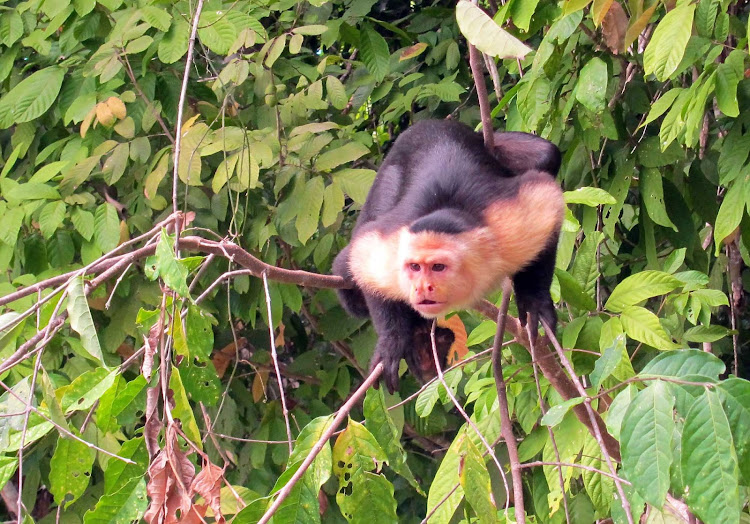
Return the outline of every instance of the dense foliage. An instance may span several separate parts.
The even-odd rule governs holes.
[[[370,324],[346,316],[331,289],[285,283],[236,270],[241,259],[195,242],[175,245],[173,210],[183,211],[185,235],[216,241],[226,237],[270,265],[324,274],[343,245],[384,154],[399,131],[420,118],[455,118],[476,127],[481,119],[463,34],[489,55],[523,54],[520,46],[468,5],[455,3],[441,0],[208,0],[6,0],[0,11],[0,297],[42,282],[33,292],[0,304],[0,518],[31,522],[255,522],[309,454],[343,403],[362,382],[375,339]],[[744,0],[560,0],[510,0],[483,5],[496,22],[532,49],[522,60],[485,57],[494,128],[534,132],[558,144],[565,157],[560,177],[568,204],[552,291],[561,319],[558,336],[586,389],[587,399],[560,391],[559,379],[537,371],[526,345],[508,343],[502,353],[513,430],[518,439],[526,515],[532,522],[638,522],[683,522],[688,510],[707,523],[747,522],[750,475],[750,399],[747,298],[750,257],[750,84],[748,68],[748,3]],[[273,517],[273,522],[450,522],[513,522],[519,501],[507,500],[510,460],[500,434],[498,395],[488,358],[496,323],[474,312],[462,312],[448,321],[459,337],[455,352],[467,361],[424,387],[407,376],[395,397],[374,389],[355,405],[345,429],[321,452]],[[583,412],[589,403],[606,420],[606,431],[620,443],[621,461],[610,466]],[[192,53],[191,29],[196,9],[201,9]],[[472,416],[470,425],[459,415],[454,399]]]

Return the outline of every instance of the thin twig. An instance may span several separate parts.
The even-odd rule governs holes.
[[[531,335],[531,327],[528,321],[526,327],[529,338],[529,347],[532,358],[532,369],[542,417],[546,414],[546,409],[541,387],[536,359],[536,344]],[[571,522],[569,509],[563,474],[562,467],[558,465],[557,470],[563,502],[563,506],[567,524]],[[561,457],[554,432],[552,428],[547,426],[548,435],[558,464],[561,463]],[[534,325],[534,330],[538,327]]]
[[[130,63],[126,53],[118,53],[118,58],[125,64],[127,73],[138,94],[142,99],[156,120],[160,125],[165,134],[171,143],[174,144],[175,140],[157,108],[154,103],[147,98],[136,79]]]
[[[134,462],[97,446],[79,437],[66,428],[54,421],[33,405],[28,406],[32,411],[51,424],[60,432],[66,436],[86,445],[88,447],[113,458],[120,460],[128,464],[136,464]],[[0,387],[20,402],[25,402],[23,398],[14,391],[2,381],[0,381]],[[25,443],[20,442],[20,446]]]
[[[264,286],[264,290],[267,309],[271,355],[273,363],[280,395],[288,440],[289,453],[291,454],[293,449],[293,439],[290,426],[289,415],[285,395],[284,387],[280,372],[273,328],[273,323],[271,299],[268,283],[267,275],[264,271],[262,278]]]
[[[182,131],[184,108],[192,60],[193,60],[194,50],[198,24],[203,6],[204,0],[198,0],[193,15],[192,27],[189,39],[185,67],[177,110],[177,117],[174,147],[173,186],[172,196],[173,202],[173,213],[178,213],[178,196],[179,182],[178,167],[181,148]]]
[[[510,299],[511,288],[507,279],[503,286],[503,296],[497,319],[497,328],[493,345],[492,356],[492,367],[498,396],[501,425],[501,432],[507,446],[513,483],[515,518],[519,524],[525,524],[525,507],[518,449],[510,418],[508,402],[501,358],[502,354],[502,346],[505,330],[506,320]],[[505,510],[507,515],[509,505],[509,496],[506,496]],[[509,494],[507,483],[505,492]]]
[[[310,450],[307,456],[298,469],[282,489],[277,492],[275,500],[267,510],[257,524],[267,524],[271,518],[291,492],[294,487],[302,477],[333,434],[338,426],[347,418],[350,411],[359,401],[364,395],[369,388],[379,380],[383,367],[382,363],[378,363],[362,384],[339,410],[331,423],[315,444]]]
[[[506,493],[510,493],[509,487],[506,474],[495,453],[494,450],[484,436],[481,431],[471,419],[463,408],[451,389],[445,380],[443,371],[437,351],[435,336],[436,321],[433,319],[430,335],[434,362],[439,380],[456,409],[464,419],[469,427],[472,429],[480,440],[495,464],[502,478]],[[506,504],[506,511],[508,506]]]
[[[594,435],[609,469],[613,475],[616,475],[616,469],[608,452],[600,428],[594,415],[594,410],[591,404],[591,398],[586,392],[567,357],[564,352],[555,335],[554,331],[543,318],[542,323],[549,338],[558,354],[561,363],[568,372],[580,395],[584,399],[583,403],[588,413]],[[621,483],[615,478],[615,485],[621,500],[621,504],[625,512],[629,524],[633,524],[633,520],[630,506]]]

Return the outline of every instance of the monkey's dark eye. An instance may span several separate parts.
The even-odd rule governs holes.
[[[416,272],[420,271],[420,265],[416,263],[410,263],[408,266],[411,271]]]
[[[435,264],[432,266],[432,270],[436,272],[441,272],[445,270],[446,268],[445,264],[437,263],[439,264]]]

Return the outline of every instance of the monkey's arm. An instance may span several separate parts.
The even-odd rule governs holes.
[[[525,326],[527,322],[527,316],[533,332],[535,336],[540,319],[544,319],[554,330],[557,319],[555,309],[550,294],[550,287],[554,271],[558,237],[557,233],[548,240],[547,245],[536,259],[512,278],[521,325]]]
[[[332,268],[333,273],[344,278],[347,282],[351,283],[353,287],[349,289],[339,289],[337,292],[340,301],[345,310],[351,315],[357,317],[365,317],[369,316],[369,312],[365,297],[362,291],[355,283],[349,267],[350,249],[350,244],[335,257]]]

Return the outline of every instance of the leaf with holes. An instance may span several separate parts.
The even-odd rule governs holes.
[[[85,513],[83,523],[88,524],[129,524],[140,521],[146,510],[148,503],[145,478],[135,478],[113,493],[108,493],[98,499],[95,507]]]
[[[84,493],[89,484],[93,463],[96,456],[95,451],[83,443],[71,438],[64,438],[61,434],[58,438],[54,453],[51,459],[49,476],[50,482],[50,491],[53,495],[57,504],[67,507]]]
[[[119,372],[117,369],[111,370],[104,368],[98,368],[86,372],[80,375],[68,385],[59,388],[56,392],[58,396],[62,394],[61,403],[63,411],[67,414],[91,408],[94,404],[112,385]]]

